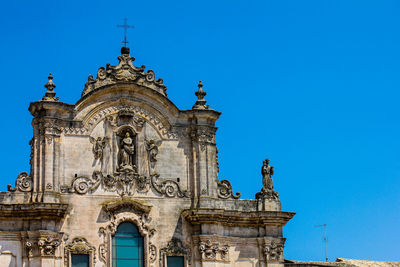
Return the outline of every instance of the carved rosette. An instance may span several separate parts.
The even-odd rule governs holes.
[[[88,243],[86,239],[82,237],[77,237],[72,240],[72,242],[65,246],[64,251],[64,264],[66,267],[71,266],[71,261],[70,263],[71,255],[72,254],[88,254],[89,256],[89,265],[91,266],[95,264],[96,262],[96,248]]]
[[[229,246],[227,245],[220,245],[219,242],[213,241],[209,239],[205,240],[203,240],[199,242],[199,246],[198,246],[201,256],[202,260],[207,261],[228,261],[229,259]]]
[[[266,262],[278,262],[283,261],[283,255],[285,239],[283,238],[280,240],[265,240],[265,243],[263,249],[264,255]]]
[[[14,188],[11,188],[11,185],[8,185],[8,191],[13,192],[17,191],[24,192],[31,192],[33,188],[33,182],[32,177],[25,172],[21,172],[18,176],[16,182],[16,184]]]
[[[219,198],[226,199],[231,198],[236,199],[240,198],[241,194],[242,193],[237,192],[236,194],[233,194],[233,191],[231,183],[227,180],[222,180],[218,182],[218,184],[217,193]]]

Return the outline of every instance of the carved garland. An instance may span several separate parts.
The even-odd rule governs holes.
[[[73,239],[71,243],[65,246],[64,251],[64,264],[66,267],[71,266],[71,254],[88,254],[89,256],[89,266],[94,266],[96,262],[96,248],[88,243],[86,239],[82,237],[77,237]]]

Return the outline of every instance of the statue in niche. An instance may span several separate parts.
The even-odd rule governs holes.
[[[274,173],[274,167],[269,165],[269,159],[265,159],[263,162],[263,165],[261,171],[263,178],[263,187],[262,191],[266,192],[270,191],[274,191],[273,185],[272,176]]]
[[[118,167],[119,171],[133,171],[137,168],[136,167],[134,163],[134,158],[135,148],[133,140],[131,137],[129,132],[126,132],[124,138],[121,140],[118,157]]]

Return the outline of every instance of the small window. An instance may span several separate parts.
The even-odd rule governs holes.
[[[89,255],[87,254],[71,254],[71,266],[74,267],[89,267]]]
[[[184,257],[182,256],[167,256],[167,267],[184,267]]]

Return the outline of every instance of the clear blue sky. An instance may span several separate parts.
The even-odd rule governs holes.
[[[30,102],[41,99],[49,71],[53,73],[57,94],[62,102],[75,103],[79,98],[88,74],[95,75],[98,67],[116,63],[123,37],[122,30],[114,27],[126,18],[136,28],[128,32],[129,46],[138,66],[144,64],[155,71],[156,76],[164,79],[170,99],[181,109],[189,109],[195,101],[194,93],[199,79],[203,81],[209,106],[223,113],[218,123],[217,139],[220,152],[220,179],[229,179],[244,198],[252,198],[261,187],[260,166],[267,156],[275,167],[274,186],[280,194],[283,210],[298,212],[283,230],[287,238],[285,258],[301,260],[324,260],[322,229],[313,226],[328,223],[328,256],[331,261],[338,257],[380,260],[400,260],[400,126],[399,122],[400,72],[400,1],[339,0],[247,1],[232,0],[208,1],[124,1],[17,1],[3,0],[0,5],[1,61],[0,69],[2,100],[0,108],[2,116],[2,150],[0,164],[2,171],[0,186],[3,191],[8,183],[14,184],[18,172],[29,171],[29,141],[32,135],[31,117],[27,109]]]

